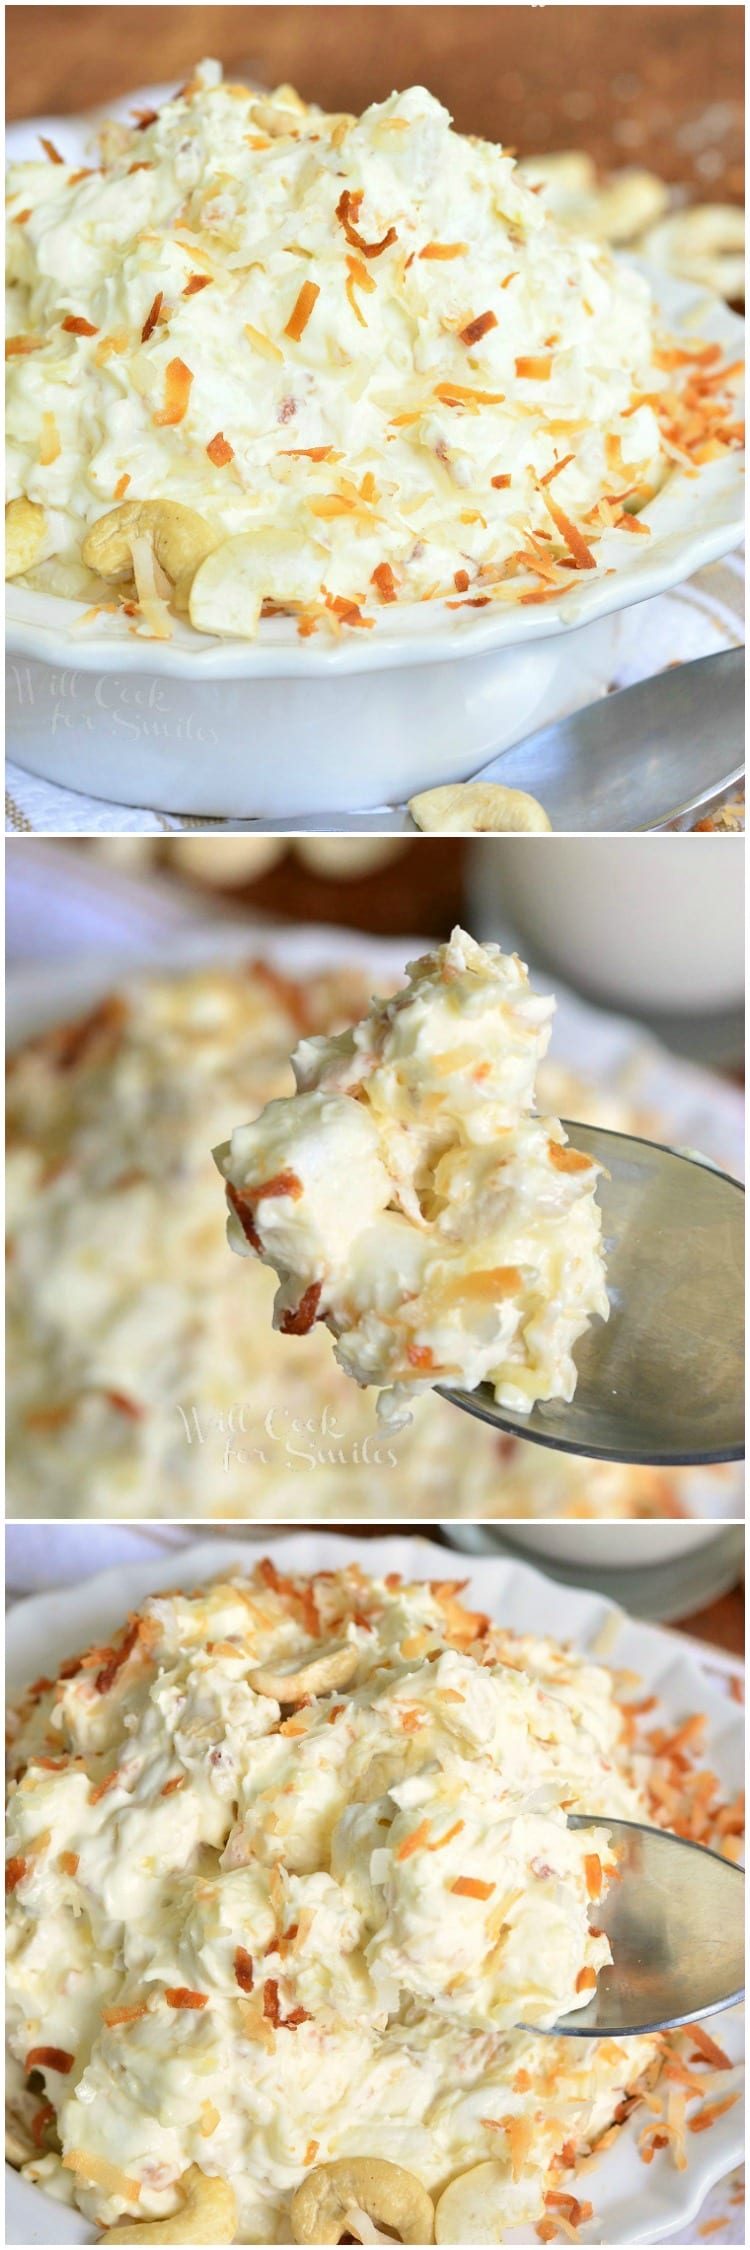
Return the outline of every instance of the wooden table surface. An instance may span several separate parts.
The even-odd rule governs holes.
[[[691,199],[743,199],[743,9],[739,6],[422,6],[7,6],[7,111],[11,118],[82,110],[146,82],[181,81],[202,55],[216,56],[229,72],[272,85],[286,79],[327,108],[357,110],[413,82],[424,82],[451,109],[459,130],[499,139],[525,153],[583,145],[604,168],[631,163],[648,166],[684,188]]]

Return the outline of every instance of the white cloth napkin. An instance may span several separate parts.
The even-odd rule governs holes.
[[[686,583],[661,596],[619,613],[615,678],[602,675],[600,685],[602,696],[614,687],[629,686],[675,664],[743,644],[743,559],[738,552],[708,567]],[[6,770],[6,826],[9,833],[33,832],[76,835],[116,833],[156,834],[232,826],[228,823],[124,807],[77,793],[32,775],[10,760]],[[565,716],[569,706],[561,707],[558,716]]]

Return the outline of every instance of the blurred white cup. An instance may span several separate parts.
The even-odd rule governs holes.
[[[663,1521],[593,1522],[531,1524],[514,1522],[512,1526],[513,1544],[526,1548],[538,1557],[572,1565],[585,1564],[587,1569],[631,1568],[659,1564],[671,1559],[678,1561],[685,1555],[722,1537],[726,1527],[715,1522],[681,1523],[672,1519]]]
[[[522,952],[525,944],[581,991],[618,1005],[649,1013],[667,1010],[696,1015],[741,1004],[744,991],[744,839],[740,836],[669,836],[606,838],[528,837],[484,839],[472,846],[469,881],[482,934],[492,937],[496,901],[498,933],[512,923]]]

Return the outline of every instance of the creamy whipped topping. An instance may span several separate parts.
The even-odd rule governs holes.
[[[267,98],[222,80],[210,62],[156,115],[106,129],[89,167],[42,159],[11,167],[8,237],[11,286],[7,497],[28,497],[44,512],[43,554],[29,582],[73,594],[102,588],[80,562],[86,528],[113,508],[155,498],[194,510],[217,543],[192,583],[190,617],[200,630],[253,635],[264,602],[295,612],[304,631],[370,624],[394,602],[559,600],[597,560],[592,548],[603,532],[629,530],[690,437],[675,430],[675,356],[661,354],[649,285],[600,245],[567,237],[500,147],[454,133],[448,112],[420,86],[393,95],[356,118],[308,109],[288,87]],[[146,612],[132,629],[154,629],[153,598],[173,591],[136,545],[135,572],[118,572],[131,607],[134,582]],[[678,380],[707,355],[689,343]]]
[[[572,1350],[594,1314],[609,1315],[595,1189],[599,1166],[569,1145],[558,1119],[532,1115],[537,1069],[549,1041],[554,1002],[532,993],[524,963],[455,929],[449,943],[408,966],[406,985],[391,999],[375,1000],[363,1021],[339,1036],[303,1039],[292,1058],[298,1092],[273,1103],[215,1152],[228,1189],[230,1245],[271,1265],[281,1278],[273,1318],[283,1333],[304,1334],[322,1319],[335,1335],[338,1360],[357,1381],[387,1389],[396,1414],[412,1391],[442,1381],[471,1390],[488,1381],[498,1404],[526,1413],[537,1400],[572,1399],[577,1377]]]
[[[462,1607],[452,1583],[368,1579],[357,1566],[309,1579],[282,1577],[269,1562],[200,1590],[150,1596],[110,1646],[90,1649],[32,1688],[12,1728],[7,1961],[10,2100],[27,2131],[41,2109],[38,2082],[24,2093],[24,2066],[41,2073],[47,2110],[25,2177],[73,2201],[100,2227],[127,2211],[143,2221],[178,2209],[176,2186],[191,2164],[232,2184],[241,2243],[287,2241],[293,2190],[312,2166],[356,2152],[403,2164],[433,2195],[473,2163],[500,2158],[503,2223],[535,2222],[548,2186],[571,2186],[571,2166],[614,2121],[626,2092],[656,2053],[654,2042],[544,2039],[533,2029],[585,2005],[611,1949],[597,1929],[596,1903],[613,1873],[607,1828],[569,1829],[569,1812],[647,1819],[609,1672],[543,1638],[517,1638]],[[348,1654],[348,1679],[299,1701],[304,1666]]]

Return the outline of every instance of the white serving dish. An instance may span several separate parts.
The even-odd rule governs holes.
[[[690,2227],[711,2187],[741,2161],[743,2138],[741,2101],[703,2135],[688,2135],[687,2169],[679,2174],[663,2151],[645,2168],[636,2148],[642,2121],[637,2113],[587,2179],[587,2191],[595,2205],[595,2218],[581,2230],[581,2244],[652,2244],[681,2227],[680,2241],[690,2241]],[[63,1592],[40,1595],[17,1605],[7,1620],[8,1685],[10,1694],[95,1636],[105,1636],[153,1589],[194,1583],[245,1558],[252,1569],[258,1550],[239,1537],[205,1542],[170,1557],[111,1570]],[[743,1723],[740,1708],[709,1683],[692,1647],[662,1629],[635,1623],[604,1598],[566,1587],[564,1599],[565,1637],[600,1660],[639,1673],[646,1692],[657,1692],[668,1720],[677,1723],[696,1708],[708,1715],[706,1758],[731,1794],[743,1785]],[[307,1570],[336,1567],[356,1558],[370,1571],[400,1570],[411,1576],[455,1576],[456,1555],[419,1538],[395,1536],[359,1543],[335,1533],[296,1533],[282,1540],[272,1530],[267,1547],[284,1569]],[[521,1632],[560,1634],[561,1589],[525,1563],[483,1556],[473,1568],[467,1559],[468,1598]],[[80,2216],[54,2203],[11,2171],[7,2176],[6,2239],[16,2245],[92,2243],[95,2233]],[[735,2062],[742,2056],[742,2012],[734,2010],[714,2020],[714,2031]],[[504,2237],[510,2243],[536,2243],[535,2233],[518,2230]]]
[[[404,605],[379,616],[372,631],[300,640],[293,619],[266,619],[255,642],[219,640],[178,624],[168,645],[139,640],[121,619],[102,618],[82,630],[83,605],[11,584],[7,598],[7,735],[14,759],[45,779],[120,803],[192,815],[274,819],[399,801],[425,787],[465,777],[528,732],[594,698],[615,651],[618,612],[680,582],[740,542],[743,528],[743,487],[738,455],[727,455],[689,481],[677,471],[647,511],[652,537],[625,541],[614,531],[599,543],[600,569],[561,602],[538,609],[447,610],[445,605]],[[733,359],[742,353],[744,326],[718,299],[648,269],[651,285],[667,327],[694,340],[718,341]],[[81,160],[91,135],[90,117],[43,122],[67,157]],[[25,156],[34,147],[34,124],[8,131],[9,156]],[[117,106],[124,115],[139,98],[154,99],[153,88]]]

